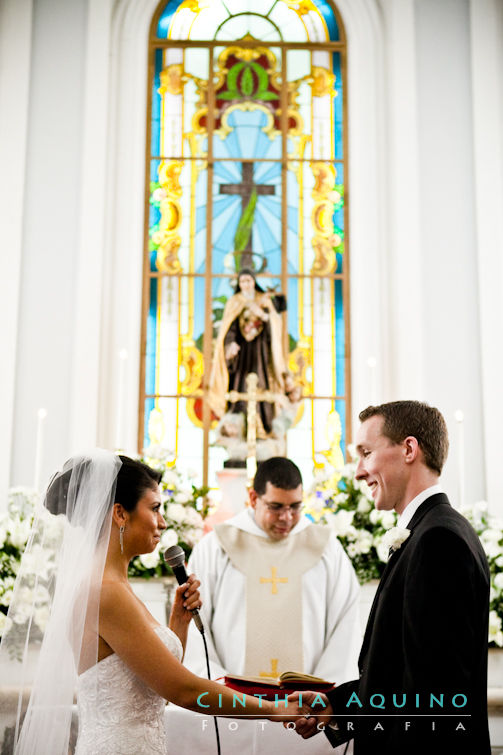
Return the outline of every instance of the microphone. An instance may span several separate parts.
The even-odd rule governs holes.
[[[178,545],[174,545],[165,550],[163,555],[164,559],[171,568],[179,585],[186,584],[188,577],[185,567],[185,554],[182,548]],[[200,633],[204,635],[204,628],[198,609],[193,609],[191,612],[193,615],[196,626]]]

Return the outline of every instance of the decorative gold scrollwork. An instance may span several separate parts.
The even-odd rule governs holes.
[[[160,79],[161,85],[158,90],[159,94],[163,95],[167,93],[173,95],[179,95],[183,93],[183,84],[186,79],[183,75],[183,67],[181,63],[168,65],[160,74]]]
[[[329,95],[334,98],[337,94],[334,88],[336,76],[327,69],[322,67],[313,67],[312,70],[311,85],[313,97],[321,97]]]
[[[182,334],[180,344],[181,358],[180,365],[184,370],[184,375],[180,385],[180,391],[182,395],[186,395],[193,394],[200,387],[204,369],[203,355],[197,348],[192,338]]]
[[[182,208],[179,201],[182,195],[182,189],[180,183],[180,175],[184,164],[180,161],[162,161],[158,172],[160,186],[164,193],[159,206],[161,217],[159,223],[159,230],[152,235],[152,241],[158,245],[156,261],[158,271],[174,274],[181,272],[182,268],[178,255],[178,251],[181,245],[181,238],[178,232],[182,221]]]
[[[324,275],[334,273],[336,266],[336,255],[332,243],[334,231],[333,220],[334,205],[333,198],[333,191],[336,175],[335,167],[329,163],[317,162],[312,164],[312,169],[315,180],[315,184],[312,191],[312,196],[315,201],[311,216],[313,228],[315,234],[312,241],[315,258],[310,272],[317,275]]]

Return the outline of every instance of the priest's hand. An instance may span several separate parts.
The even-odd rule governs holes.
[[[333,710],[330,703],[325,695],[321,693],[312,691],[305,692],[296,692],[288,697],[288,702],[299,706],[302,716],[295,720],[295,729],[298,734],[306,739],[311,737],[317,734],[325,728],[330,722],[333,714]]]

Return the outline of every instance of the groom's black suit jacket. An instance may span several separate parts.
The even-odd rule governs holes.
[[[490,752],[487,716],[487,651],[489,600],[489,573],[487,561],[478,537],[466,519],[452,508],[446,496],[441,493],[432,496],[420,505],[409,525],[410,536],[390,557],[377,590],[368,621],[359,658],[360,679],[338,686],[329,696],[340,732],[326,728],[326,733],[333,746],[348,739],[347,726],[349,720],[354,724],[354,755],[399,755],[454,753],[485,755]],[[386,710],[377,709],[370,704],[371,695],[384,695]],[[430,699],[430,693],[440,700],[443,693],[443,708]],[[374,704],[379,704],[382,698],[374,697]]]

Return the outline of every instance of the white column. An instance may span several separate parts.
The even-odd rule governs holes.
[[[387,311],[387,329],[389,341],[389,358],[385,400],[424,398],[424,329],[420,223],[416,56],[414,0],[383,0],[382,5],[384,20],[386,59],[385,70],[386,138],[387,170],[380,183],[380,191],[387,195],[387,228],[386,250],[380,250],[381,262],[387,257],[387,276],[381,288],[374,291],[373,302],[380,300]],[[368,253],[377,254],[372,248]]]
[[[471,0],[471,30],[473,117],[477,239],[478,277],[480,310],[480,356],[482,367],[482,400],[486,485],[486,494],[492,513],[503,516],[503,482],[499,444],[503,422],[501,387],[503,371],[503,350],[502,345],[503,319],[503,185],[503,2],[496,0]]]
[[[112,0],[89,0],[88,10],[83,137],[82,142],[82,180],[78,245],[76,250],[77,262],[75,301],[75,327],[72,382],[71,388],[70,447],[73,452],[95,446],[98,440],[98,426],[100,382],[106,378],[100,367],[101,356],[108,357],[103,352],[103,282],[110,255],[110,240],[106,235],[106,214],[112,205],[107,195],[114,183],[107,179],[108,159],[107,155],[108,139],[114,140],[109,131],[109,86],[111,18],[114,4]],[[108,356],[113,360],[117,352]]]
[[[10,483],[10,473],[13,433],[13,414],[15,399],[17,339],[19,307],[20,275],[23,241],[23,215],[26,155],[26,138],[28,121],[32,27],[32,0],[4,0],[0,4],[0,166],[0,247],[2,251],[0,270],[0,307],[2,367],[0,373],[0,501],[6,500],[4,494]]]

